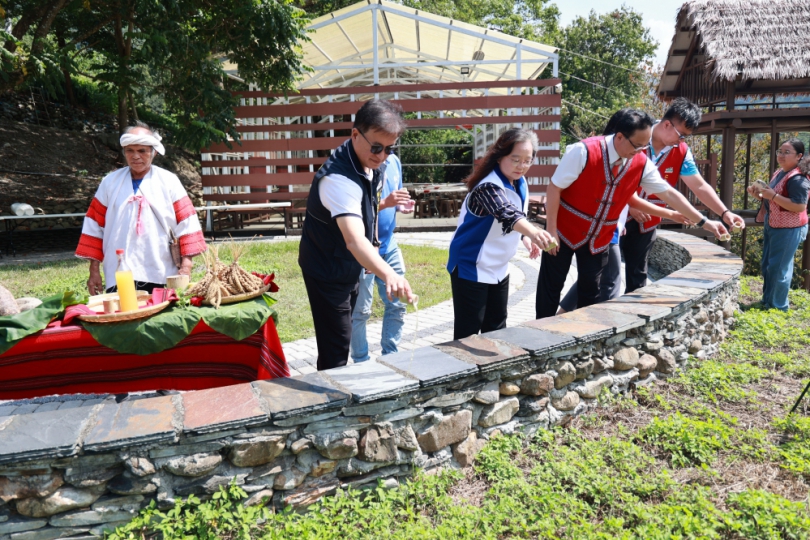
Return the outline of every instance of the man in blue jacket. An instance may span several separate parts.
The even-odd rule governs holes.
[[[384,313],[381,340],[382,355],[398,352],[398,345],[401,339],[406,305],[397,298],[389,300],[387,296],[384,281],[363,269],[360,276],[358,297],[352,316],[351,357],[355,363],[369,360],[369,347],[367,337],[367,323],[372,311],[373,293],[374,283],[377,283],[380,297],[384,304]],[[393,235],[396,225],[396,212],[413,213],[413,206],[408,204],[410,197],[402,184],[402,167],[399,158],[392,154],[387,158],[384,178],[380,185],[379,205],[377,233],[380,244],[379,255],[400,276],[406,274],[402,254]]]

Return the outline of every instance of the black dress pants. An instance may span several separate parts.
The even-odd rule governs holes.
[[[646,285],[648,271],[648,259],[655,241],[657,228],[645,233],[641,232],[638,222],[629,218],[626,225],[626,234],[620,237],[620,245],[625,264],[625,270],[626,294]]]
[[[312,313],[318,351],[317,366],[318,371],[344,366],[348,363],[352,329],[351,317],[358,295],[358,281],[352,284],[336,283],[318,280],[303,274]]]
[[[489,284],[468,280],[458,277],[457,267],[451,274],[451,283],[454,307],[454,339],[460,339],[483,332],[488,332],[501,329],[506,327],[509,280],[508,274],[501,282],[494,284]]]
[[[578,296],[577,309],[598,303],[600,299],[600,285],[601,275],[608,263],[609,253],[607,249],[600,253],[594,255],[587,244],[574,251],[566,244],[562,242],[557,254],[552,256],[547,252],[543,251],[537,287],[536,300],[536,319],[554,316],[559,306],[561,293],[570,268],[572,258],[576,255],[578,275],[577,284]]]

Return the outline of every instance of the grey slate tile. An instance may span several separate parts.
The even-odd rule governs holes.
[[[509,327],[484,334],[487,338],[502,341],[513,346],[518,347],[527,351],[534,356],[539,356],[550,353],[576,345],[576,339],[572,337],[545,331],[517,326],[519,327]]]
[[[611,336],[615,334],[614,328],[610,325],[594,322],[577,321],[570,319],[565,319],[559,316],[555,316],[537,320],[524,322],[521,326],[533,328],[560,334],[575,338],[578,343],[584,343]]]
[[[476,335],[436,345],[436,348],[465,362],[477,365],[480,371],[484,373],[503,368],[528,360],[529,356],[527,351],[507,343],[490,338],[490,333]]]
[[[46,457],[53,458],[73,456],[77,451],[80,434],[88,417],[92,411],[89,407],[67,410],[58,410],[14,416],[6,427],[0,431],[0,463],[29,460]]]
[[[715,264],[702,262],[698,263],[693,262],[683,268],[697,272],[704,272],[724,274],[733,276],[738,275],[742,272],[742,265]]]
[[[625,302],[621,299],[625,297],[620,297],[613,300],[591,306],[595,309],[609,310],[638,316],[648,322],[657,320],[666,316],[672,312],[672,308],[667,306]]]
[[[8,416],[9,415],[13,414],[13,411],[18,407],[15,405],[3,405],[5,406],[0,406],[0,417]]]
[[[176,411],[171,395],[133,400],[128,400],[118,403],[111,399],[105,403],[98,414],[95,423],[84,440],[84,451],[107,451],[128,446],[150,443],[169,442],[175,439],[175,431],[173,417]],[[85,406],[76,410],[88,410]]]
[[[389,397],[410,391],[417,390],[420,386],[418,381],[402,375],[390,368],[373,361],[364,362],[320,372],[339,387],[352,394],[354,402],[361,403]]]
[[[477,373],[477,367],[457,359],[433,347],[423,347],[410,351],[404,351],[379,357],[376,361],[419,381],[422,386],[429,386]]]
[[[264,402],[268,411],[273,419],[283,419],[293,416],[342,408],[348,403],[350,394],[338,388],[328,379],[322,376],[321,371],[295,377],[256,381],[252,383],[259,393],[260,397]]]
[[[612,327],[615,333],[624,332],[631,329],[644,326],[645,322],[641,317],[607,309],[596,309],[594,305],[569,312],[559,316],[560,318],[577,322],[590,323],[596,323]]]
[[[669,277],[669,276],[657,281],[656,283],[662,285],[680,287],[697,288],[709,290],[724,284],[725,280],[710,280],[697,278],[675,277]]]

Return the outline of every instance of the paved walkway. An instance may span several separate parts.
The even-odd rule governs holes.
[[[403,351],[453,340],[453,303],[452,299],[419,311],[419,327],[416,329],[416,314],[410,313],[406,314],[402,340],[399,347]],[[508,326],[514,326],[535,318],[535,298],[536,284],[539,271],[539,259],[531,260],[525,250],[521,247],[516,255],[510,262],[510,286]],[[316,371],[317,348],[314,337],[282,344],[292,375],[304,374]],[[430,246],[447,249],[452,235],[449,231],[435,233],[396,233],[397,241],[401,244]],[[367,325],[367,334],[370,347],[370,356],[373,361],[380,353],[380,344],[382,322],[378,321]],[[563,296],[576,280],[577,275],[574,261],[563,291]]]

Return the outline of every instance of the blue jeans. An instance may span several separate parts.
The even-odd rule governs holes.
[[[788,310],[788,293],[791,285],[794,263],[794,256],[799,245],[807,236],[808,226],[792,228],[771,228],[767,223],[767,216],[764,226],[764,240],[761,267],[763,278],[763,294],[762,303],[764,308],[769,309],[775,308],[784,311]]]
[[[407,305],[395,298],[393,302],[388,300],[384,281],[372,274],[366,274],[364,269],[360,276],[358,298],[352,316],[351,357],[355,363],[369,360],[369,348],[366,332],[366,325],[372,311],[373,289],[374,282],[376,282],[379,294],[384,304],[384,314],[382,326],[381,345],[383,355],[394,353],[398,351],[398,345],[401,339]],[[406,274],[401,250],[397,247],[381,257],[400,275]]]

